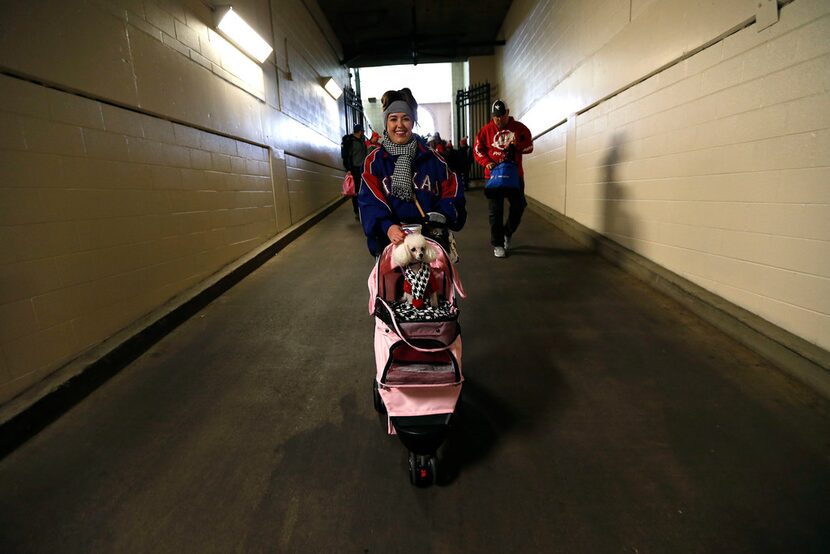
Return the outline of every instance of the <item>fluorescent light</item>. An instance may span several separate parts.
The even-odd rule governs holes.
[[[323,81],[323,86],[328,93],[335,99],[339,98],[343,91],[342,90],[332,77],[325,77],[321,80]]]
[[[274,49],[264,40],[235,12],[231,6],[221,6],[216,8],[215,17],[217,29],[223,36],[232,42],[244,52],[260,63],[264,62]]]

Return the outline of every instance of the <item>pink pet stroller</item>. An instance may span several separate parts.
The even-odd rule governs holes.
[[[465,297],[462,285],[446,251],[435,241],[426,239],[439,253],[428,268],[438,284],[439,305],[436,309],[428,304],[423,309],[416,309],[402,302],[403,278],[402,270],[392,259],[393,245],[388,246],[379,257],[368,281],[370,293],[369,313],[375,316],[374,342],[376,365],[376,375],[373,385],[374,406],[378,412],[386,415],[388,434],[397,434],[409,452],[409,470],[411,483],[421,487],[435,483],[437,476],[437,451],[445,438],[461,392],[462,381],[461,354],[462,349],[456,296]]]

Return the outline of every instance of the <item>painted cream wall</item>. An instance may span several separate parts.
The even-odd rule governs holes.
[[[484,83],[489,81],[493,87],[498,86],[495,79],[496,69],[494,56],[477,56],[469,58],[468,62],[469,80],[468,86],[471,86]]]
[[[428,103],[420,104],[419,108],[421,107],[428,110],[433,117],[436,129],[435,130],[439,133],[443,140],[453,140],[451,118],[452,120],[453,104],[448,102],[443,102],[439,103]],[[416,126],[415,131],[425,135],[427,131],[425,129],[419,130]]]
[[[469,64],[466,62],[453,62],[451,70],[451,109],[450,113],[451,117],[451,123],[450,127],[452,134],[448,135],[457,146],[457,142],[454,131],[460,125],[456,120],[456,114],[455,101],[457,91],[465,89],[469,87],[468,75],[469,71]],[[469,134],[465,132],[460,135],[465,136]]]
[[[374,102],[369,102],[368,99],[364,99],[363,105],[364,111],[364,117],[368,126],[365,132],[369,133],[371,129],[380,134],[382,134],[383,130],[382,105],[381,104],[380,98],[376,98]]]
[[[0,290],[0,403],[5,402],[88,350],[339,197],[339,146],[342,108],[319,87],[319,76],[332,75],[344,85],[349,77],[313,15],[315,4],[301,1],[240,0],[233,5],[277,50],[276,63],[255,64],[212,30],[212,13],[205,3],[194,0],[99,0],[17,2],[6,2],[0,16]]]
[[[697,0],[567,0],[556,3],[523,0],[513,2],[502,29],[507,44],[495,56],[500,94],[509,99],[513,115],[520,115],[528,121],[532,133],[537,134],[561,122],[571,113],[582,110],[612,93],[626,87],[736,28],[744,26],[753,20],[759,2],[755,0],[723,0],[716,2]]]
[[[681,2],[654,0],[650,2],[596,2],[582,9],[582,2],[562,2],[555,6],[515,2],[505,26],[508,44],[497,63],[504,75],[503,85],[515,114],[537,134],[535,153],[527,158],[527,194],[703,287],[826,350],[830,345],[830,3],[818,0],[797,0],[780,8],[780,21],[759,32],[750,2]],[[525,83],[529,66],[548,76],[543,83]]]

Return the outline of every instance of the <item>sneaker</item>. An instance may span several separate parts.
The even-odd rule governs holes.
[[[505,250],[509,250],[510,246],[511,238],[510,236],[505,235],[504,240],[504,248]]]
[[[506,256],[506,252],[504,248],[499,246],[495,246],[497,247],[494,247],[494,256],[498,258],[505,258]]]

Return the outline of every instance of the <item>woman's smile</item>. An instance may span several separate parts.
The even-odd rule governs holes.
[[[414,123],[411,117],[405,113],[392,113],[387,117],[386,131],[391,141],[396,144],[405,144],[409,142],[412,136],[412,131]]]

